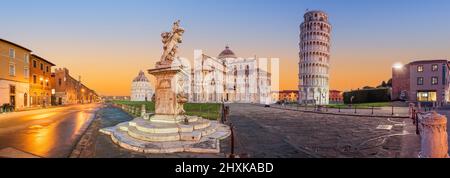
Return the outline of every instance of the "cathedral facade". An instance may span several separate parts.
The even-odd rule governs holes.
[[[133,101],[152,101],[152,98],[154,94],[154,91],[150,82],[143,71],[140,71],[137,77],[136,76],[132,82],[131,93],[130,100]]]
[[[218,103],[222,102],[239,103],[257,103],[266,104],[271,103],[271,74],[268,72],[267,65],[262,65],[267,63],[267,60],[257,60],[257,58],[238,58],[232,50],[228,46],[219,54],[217,58],[209,56],[200,51],[196,51],[194,55],[194,66],[191,73],[191,87],[190,102],[209,103]]]

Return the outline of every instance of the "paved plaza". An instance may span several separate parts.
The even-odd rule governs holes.
[[[276,108],[265,108],[257,105],[245,104],[230,104],[231,113],[228,122],[233,123],[235,130],[235,153],[242,157],[261,158],[335,158],[384,157],[416,157],[420,149],[419,136],[415,134],[415,127],[409,119],[396,118],[358,117],[323,114],[307,113]],[[83,149],[76,157],[107,157],[175,158],[215,158],[226,157],[230,152],[230,138],[221,141],[221,154],[197,154],[187,153],[165,154],[143,154],[129,151],[121,148],[113,143],[109,137],[98,132],[98,128],[108,127],[132,119],[129,115],[116,108],[106,107],[98,112],[99,118],[94,121],[90,128],[92,135],[85,144]]]
[[[415,134],[415,127],[409,119],[341,116],[336,115],[308,113],[296,111],[273,108],[266,108],[255,105],[239,104],[235,104],[231,106],[231,120],[236,128],[239,152],[246,153],[253,157],[316,157],[320,158],[349,157],[415,157],[420,150],[419,136]]]

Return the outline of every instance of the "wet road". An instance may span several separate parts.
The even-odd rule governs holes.
[[[70,154],[76,142],[86,129],[94,117],[96,110],[102,105],[96,104],[88,104],[86,105],[74,105],[65,107],[21,112],[6,114],[0,114],[0,150],[9,147],[27,152],[41,157],[54,158],[68,157]]]

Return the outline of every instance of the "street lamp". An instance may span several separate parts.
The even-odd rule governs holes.
[[[394,69],[398,70],[402,69],[404,65],[398,62],[394,64],[393,67]]]
[[[84,94],[85,90],[83,87],[81,90],[82,93],[81,98],[81,103],[84,104]]]
[[[43,82],[44,80],[44,78],[42,77],[39,78],[42,88],[42,90],[44,90],[44,86],[45,87]],[[45,104],[43,102],[43,97],[44,97],[46,96],[42,96],[42,95],[41,93],[41,98],[38,99],[40,100],[39,103],[40,105],[42,102],[42,106],[45,107]]]

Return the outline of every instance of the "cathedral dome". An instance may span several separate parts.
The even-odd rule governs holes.
[[[134,78],[133,82],[149,82],[148,78],[146,77],[144,72],[142,71],[140,71],[139,75],[135,78]]]
[[[237,58],[235,54],[232,50],[229,49],[229,46],[226,46],[225,50],[220,53],[218,57],[220,59],[233,58]]]

